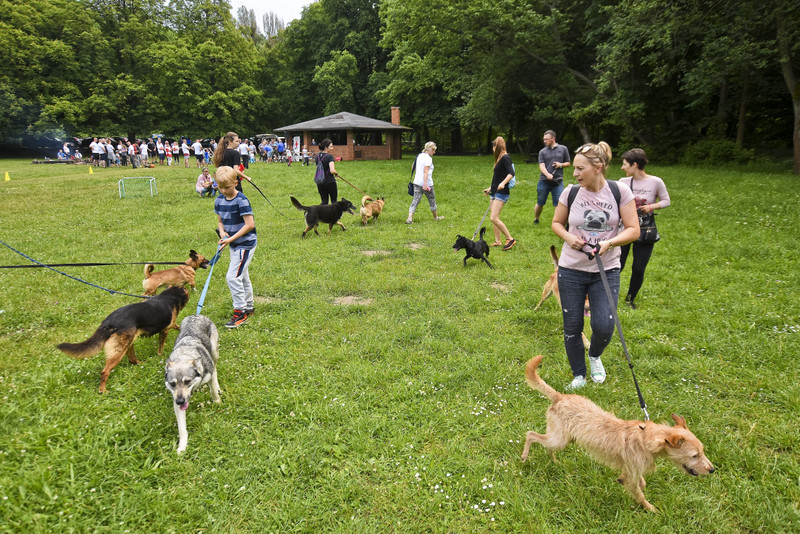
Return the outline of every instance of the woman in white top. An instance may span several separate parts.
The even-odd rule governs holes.
[[[438,148],[434,142],[430,141],[425,144],[424,150],[417,157],[415,164],[415,176],[413,182],[413,187],[414,193],[406,224],[412,224],[413,220],[413,216],[423,195],[428,199],[430,207],[434,220],[440,220],[445,217],[438,216],[432,177],[434,168],[432,156]]]
[[[620,281],[619,247],[639,238],[639,225],[633,195],[627,185],[605,180],[605,176],[611,157],[611,149],[606,142],[582,145],[575,153],[573,175],[578,183],[564,190],[559,199],[551,226],[554,233],[564,241],[558,269],[558,281],[564,326],[564,341],[566,351],[574,379],[566,388],[572,390],[586,386],[586,367],[585,350],[581,336],[584,326],[584,303],[587,296],[590,304],[592,333],[589,355],[591,379],[597,383],[605,382],[606,374],[600,357],[613,336],[614,326],[609,300],[606,294],[596,260],[588,258],[587,252],[593,251],[601,256],[604,271],[612,293],[614,310],[617,305]],[[572,193],[574,187],[579,187],[576,194]],[[620,221],[625,227],[620,231]]]
[[[621,169],[626,173],[626,177],[619,180],[631,188],[634,196],[638,214],[643,217],[656,211],[670,206],[670,197],[662,179],[645,173],[644,168],[648,161],[646,152],[638,147],[625,152],[622,156],[623,161]],[[633,309],[637,309],[634,301],[643,283],[645,271],[653,250],[654,243],[642,243],[637,241],[621,247],[621,270],[623,270],[632,245],[633,251],[633,260],[628,292],[626,296],[625,303]]]

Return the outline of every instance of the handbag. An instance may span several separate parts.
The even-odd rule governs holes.
[[[653,244],[659,241],[661,237],[658,231],[655,220],[655,214],[651,213],[646,214],[639,214],[640,234],[637,242],[643,244]]]
[[[416,165],[417,159],[416,157],[412,165],[411,172],[411,176],[412,180],[408,184],[408,194],[411,196],[415,195],[414,194],[414,187],[413,180],[416,170]]]

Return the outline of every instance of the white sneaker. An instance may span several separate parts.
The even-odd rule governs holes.
[[[571,383],[566,386],[565,389],[567,391],[573,391],[585,387],[587,383],[583,376],[576,376]]]
[[[600,357],[594,358],[589,356],[590,369],[590,373],[592,380],[596,383],[603,383],[606,378],[606,373]]]

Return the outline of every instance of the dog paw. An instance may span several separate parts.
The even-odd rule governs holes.
[[[179,447],[176,452],[179,454],[183,453],[186,449],[186,447]]]

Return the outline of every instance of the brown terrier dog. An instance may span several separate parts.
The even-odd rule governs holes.
[[[366,225],[370,217],[374,220],[376,220],[382,211],[385,201],[383,197],[374,200],[368,196],[363,196],[360,211],[362,221],[362,225]]]
[[[694,476],[711,474],[716,470],[704,454],[703,444],[687,427],[684,418],[673,414],[674,427],[650,422],[621,420],[584,397],[572,394],[561,394],[548,385],[538,376],[537,368],[542,359],[541,354],[531,359],[526,366],[526,382],[530,387],[539,391],[552,402],[547,411],[547,434],[541,434],[531,431],[527,433],[521,461],[526,461],[532,443],[537,442],[545,447],[555,462],[554,452],[562,450],[573,440],[599,462],[622,471],[617,481],[625,487],[643,507],[652,512],[658,511],[646,499],[642,491],[646,485],[643,476],[655,470],[655,457],[665,456],[686,473]]]
[[[195,273],[197,268],[207,268],[209,263],[208,259],[192,250],[190,250],[190,257],[184,264],[171,269],[153,272],[155,266],[152,264],[145,265],[144,270],[145,281],[143,279],[144,295],[152,295],[161,287],[167,285],[173,286],[180,285],[188,285],[195,289]]]
[[[534,309],[534,311],[538,310],[545,300],[552,295],[556,298],[557,302],[561,305],[559,288],[558,285],[558,269],[559,257],[555,246],[551,245],[550,248],[550,253],[554,266],[554,272],[550,275],[543,288],[541,299]],[[589,306],[588,295],[584,303],[584,316],[589,316]],[[583,332],[582,335],[582,340],[585,348],[588,350],[590,346],[590,342]]]

